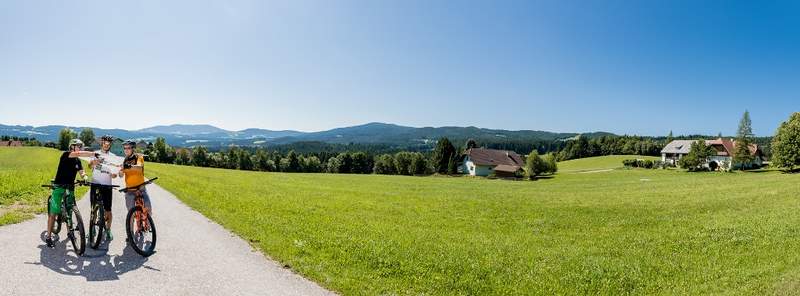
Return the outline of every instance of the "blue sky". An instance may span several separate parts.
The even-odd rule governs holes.
[[[734,133],[743,110],[750,110],[756,135],[770,135],[800,104],[800,2],[754,1],[192,1],[1,1],[0,12],[0,123],[33,125],[60,124],[131,129],[170,123],[207,123],[228,129],[259,128],[313,131],[377,121],[414,126],[469,126],[573,132],[596,131],[646,135]]]

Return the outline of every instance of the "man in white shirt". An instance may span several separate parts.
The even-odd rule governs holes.
[[[93,207],[96,200],[102,200],[103,206],[105,211],[106,235],[107,240],[113,240],[113,236],[111,232],[112,214],[112,179],[117,177],[117,173],[111,173],[120,170],[108,160],[118,157],[109,151],[113,141],[113,137],[109,135],[105,135],[101,137],[101,150],[95,152],[97,157],[92,158],[90,162],[92,169],[91,200]]]

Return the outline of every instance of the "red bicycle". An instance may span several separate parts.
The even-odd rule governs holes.
[[[141,190],[141,188],[152,183],[159,178],[153,178],[139,185],[127,187],[119,190],[121,192],[131,192],[135,195],[134,206],[129,211],[126,218],[126,223],[127,241],[134,250],[143,257],[148,257],[154,254],[157,240],[155,223],[153,221],[148,209],[144,204],[144,199]]]

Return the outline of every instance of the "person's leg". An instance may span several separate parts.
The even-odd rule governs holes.
[[[150,216],[153,217],[153,212],[149,195],[146,190],[143,190],[142,193],[143,200],[144,202],[144,206],[147,210]]]
[[[56,216],[51,214],[48,215],[47,230],[46,229],[47,234],[46,239],[49,240],[51,239],[52,235],[52,230]]]
[[[73,207],[76,205],[75,201],[74,188],[70,188],[70,189],[66,191],[67,193],[66,199],[67,197],[66,207],[67,213],[70,213],[71,212]]]
[[[61,213],[61,204],[62,198],[66,189],[57,187],[52,190],[49,206],[48,204],[48,214],[47,233],[46,242],[49,247],[53,247],[54,243],[52,240],[52,232],[53,226],[55,222],[56,217]]]
[[[105,214],[106,228],[110,230],[112,223],[113,219],[112,210],[112,197],[113,193],[111,187],[105,187],[101,189],[101,195],[103,199]]]
[[[134,207],[134,201],[135,197],[134,193],[130,192],[126,192],[125,194],[125,198],[126,210],[129,211]]]
[[[98,196],[97,196],[99,193],[97,189],[97,186],[99,185],[91,184],[90,187],[90,209],[94,209],[93,208],[96,203]]]

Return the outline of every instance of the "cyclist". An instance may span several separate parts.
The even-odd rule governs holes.
[[[82,151],[83,143],[80,139],[72,139],[69,143],[69,151],[63,152],[60,158],[59,163],[54,181],[54,186],[49,206],[46,243],[49,248],[54,247],[54,242],[52,238],[52,230],[54,222],[57,216],[61,214],[61,208],[62,198],[65,194],[68,190],[67,199],[67,205],[71,207],[74,203],[74,185],[76,174],[79,173],[83,181],[87,181],[88,177],[84,171],[79,157],[92,157],[95,153],[87,151]]]
[[[106,235],[108,241],[113,240],[113,236],[111,232],[112,217],[112,179],[117,177],[117,173],[112,173],[111,164],[107,163],[106,159],[117,156],[110,152],[110,150],[114,138],[109,135],[105,135],[101,137],[101,150],[95,152],[97,156],[91,159],[90,164],[92,168],[91,200],[93,207],[96,200],[101,199],[105,211]],[[116,172],[118,170],[112,170]],[[94,195],[99,194],[99,196]]]
[[[125,154],[125,158],[123,162],[123,167],[120,171],[119,175],[124,176],[126,187],[137,186],[142,184],[145,182],[144,175],[144,164],[143,155],[135,153],[136,142],[129,140],[123,143],[123,149]],[[125,195],[126,205],[128,210],[134,207],[136,189],[130,189]],[[152,217],[152,211],[150,199],[145,187],[142,187],[138,189],[141,192],[144,204]]]

